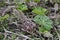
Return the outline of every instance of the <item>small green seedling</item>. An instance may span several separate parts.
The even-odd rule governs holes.
[[[4,39],[4,35],[2,34],[0,34],[0,40],[3,40]]]
[[[17,10],[19,10],[23,11],[28,10],[27,5],[21,3],[17,3],[17,7],[18,5]]]
[[[15,40],[16,39],[16,35],[12,34],[12,40]]]
[[[6,5],[6,3],[4,2],[0,2],[0,7],[2,7]]]
[[[0,15],[0,21],[3,21],[9,17],[9,15],[7,13],[6,15],[2,17]]]

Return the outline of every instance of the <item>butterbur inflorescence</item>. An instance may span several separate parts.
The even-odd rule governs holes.
[[[39,31],[43,32],[41,31],[45,32],[43,31],[49,31],[52,27],[52,20],[48,19],[50,18],[45,15],[38,15],[34,17],[34,21],[38,24],[42,26],[39,28]]]

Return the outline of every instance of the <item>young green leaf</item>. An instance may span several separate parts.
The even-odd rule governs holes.
[[[47,10],[45,8],[39,7],[35,7],[37,8],[34,8],[32,12],[37,14],[44,15]]]
[[[39,0],[24,0],[27,2],[36,2],[37,3],[41,1]]]

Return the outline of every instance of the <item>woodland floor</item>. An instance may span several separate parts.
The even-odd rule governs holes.
[[[8,3],[0,2],[0,40],[60,40],[60,3],[47,1],[43,1],[41,0],[41,1],[37,3],[33,2],[28,2],[22,3],[20,6],[19,2],[18,5],[16,1],[16,3]],[[34,8],[35,7],[42,7],[41,11],[39,8],[37,9],[33,12],[32,12]],[[46,26],[44,27],[48,30],[43,29],[45,28],[41,26]],[[47,11],[44,13],[44,12],[46,8]],[[21,5],[26,5],[26,6],[22,6],[22,8]],[[44,31],[39,31],[40,29]],[[42,16],[43,13],[45,16]],[[20,10],[19,7],[21,7],[21,8]],[[42,19],[37,19],[40,18]],[[25,7],[27,6],[27,8]],[[52,25],[52,29],[51,27]]]

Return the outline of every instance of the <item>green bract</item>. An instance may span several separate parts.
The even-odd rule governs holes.
[[[19,10],[23,10],[22,11],[28,10],[27,6],[26,5],[21,3],[17,3],[18,8],[17,6],[18,11]]]
[[[47,10],[45,8],[39,7],[35,7],[37,8],[34,8],[32,12],[37,14],[44,15]]]
[[[38,15],[34,17],[34,21],[38,24],[42,26],[38,29],[42,32],[45,31],[49,31],[52,27],[52,21],[45,15]]]

